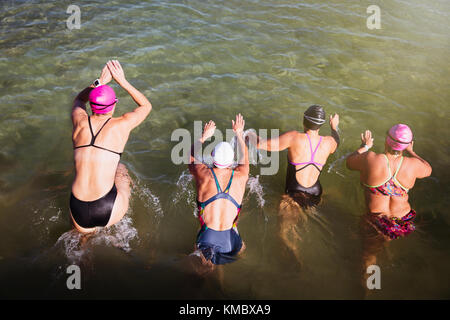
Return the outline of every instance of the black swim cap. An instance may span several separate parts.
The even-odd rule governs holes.
[[[304,124],[305,129],[317,130],[326,122],[325,118],[325,112],[323,108],[321,106],[317,105],[311,105],[304,113],[303,126]]]

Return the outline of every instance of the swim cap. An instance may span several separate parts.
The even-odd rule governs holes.
[[[234,160],[234,151],[230,143],[226,142],[220,142],[220,143],[216,145],[212,153],[213,160],[214,165],[219,168],[224,168],[228,167],[232,165]]]
[[[388,132],[386,139],[387,144],[394,150],[399,151],[406,149],[413,139],[413,134],[411,130],[407,125],[403,124],[397,124],[392,127]]]
[[[311,105],[304,113],[304,125],[311,129],[316,130],[326,122],[325,117],[325,112],[321,106],[317,105]]]
[[[91,107],[92,112],[99,114],[104,114],[109,112],[113,110],[114,106],[117,101],[115,93],[113,89],[107,85],[102,85],[95,88],[90,92],[89,96],[89,100]]]

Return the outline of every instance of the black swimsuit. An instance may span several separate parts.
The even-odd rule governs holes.
[[[113,208],[117,194],[117,190],[115,184],[114,184],[109,192],[99,199],[92,201],[82,201],[78,199],[71,192],[70,201],[70,209],[73,218],[78,225],[84,228],[103,227],[107,225],[109,221]],[[88,116],[89,127],[91,132],[92,138],[90,144],[74,147],[76,149],[90,146],[117,154],[121,156],[122,153],[117,152],[95,145],[94,144],[97,137],[101,131],[111,118],[107,119],[98,132],[94,135],[90,119],[90,116]]]
[[[113,185],[112,189],[104,196],[94,201],[84,201],[78,200],[71,192],[70,203],[70,208],[73,218],[77,224],[83,228],[103,227],[107,225],[109,221],[113,208],[117,194],[117,190],[115,185]]]
[[[303,192],[313,196],[320,196],[322,193],[322,188],[318,177],[316,183],[312,186],[308,188],[305,187],[298,183],[296,176],[296,173],[304,168],[305,167],[299,168],[301,169],[296,170],[295,166],[293,165],[288,161],[287,173],[286,178],[286,193],[291,194],[289,193]]]
[[[307,162],[299,163],[294,163],[288,160],[287,172],[286,179],[286,193],[290,195],[300,206],[305,207],[313,206],[317,205],[320,201],[322,192],[322,187],[319,180],[320,174],[315,184],[311,187],[307,188],[298,183],[296,176],[297,172],[311,165],[313,165],[320,172],[322,170],[318,167],[324,165],[314,161],[314,157],[317,150],[322,140],[321,136],[319,142],[314,151],[312,148],[312,144],[309,135],[307,134],[310,146],[311,154],[311,160]],[[305,165],[297,170],[296,165]]]

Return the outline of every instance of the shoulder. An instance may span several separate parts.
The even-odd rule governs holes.
[[[117,129],[121,130],[122,132],[123,133],[131,131],[129,124],[124,114],[121,116],[111,118],[111,123],[112,121],[113,125],[117,127]]]
[[[323,143],[331,145],[335,145],[336,143],[335,139],[331,136],[322,136],[322,141]]]
[[[238,168],[240,167],[236,168],[234,174],[233,181],[235,181],[240,185],[245,187],[246,183],[247,184],[249,177],[249,170],[245,168]]]
[[[404,157],[402,161],[406,162],[406,165],[412,167],[412,171],[414,171],[416,175],[416,177],[420,178],[424,178],[430,176],[432,172],[432,168],[430,164],[426,160],[418,158],[412,157]]]
[[[300,139],[306,135],[303,133],[301,133],[295,130],[291,130],[286,132],[281,135],[282,138],[287,139],[291,141],[296,141],[294,140]]]
[[[376,153],[376,152],[368,150],[370,151],[363,153],[364,157],[370,161],[374,161],[377,162],[382,161],[386,162],[385,157],[385,155],[381,153],[379,154]]]
[[[418,159],[413,157],[403,156],[402,165],[404,165],[415,168],[420,168],[424,166],[424,164],[422,161]]]
[[[379,154],[372,151],[368,151],[368,152],[362,154],[363,157],[362,157],[369,166],[377,166],[375,167],[382,166],[386,166],[386,161],[387,163],[386,157],[383,153],[379,153]]]
[[[385,159],[385,155],[382,153],[379,154],[373,151],[368,150],[370,151],[366,152],[366,156],[369,158],[378,159]]]
[[[78,125],[81,122],[88,119],[88,113],[83,108],[77,107],[75,108],[74,108],[71,114],[72,121],[74,126]]]
[[[284,132],[284,133],[280,135],[282,136],[289,137],[293,138],[298,137],[302,135],[303,134],[295,130],[291,130],[291,131]]]
[[[198,177],[201,177],[207,174],[208,174],[209,168],[206,164],[200,163],[198,164],[192,163],[188,165],[189,170],[191,173],[192,174]]]
[[[334,153],[337,149],[338,145],[335,139],[331,136],[320,136],[322,137],[322,141],[321,143],[329,149],[330,153]]]
[[[249,175],[249,166],[247,165],[238,165],[234,170],[235,173],[233,174],[238,178],[243,178],[248,179]]]

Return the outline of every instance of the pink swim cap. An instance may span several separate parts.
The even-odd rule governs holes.
[[[387,144],[394,150],[399,151],[406,149],[413,139],[413,134],[411,130],[407,125],[403,124],[399,124],[395,125],[389,130],[388,135],[386,139]]]
[[[89,96],[89,100],[91,107],[92,112],[99,114],[104,114],[109,112],[113,110],[114,106],[117,101],[115,93],[113,89],[107,85],[102,85],[95,88],[90,92]]]

